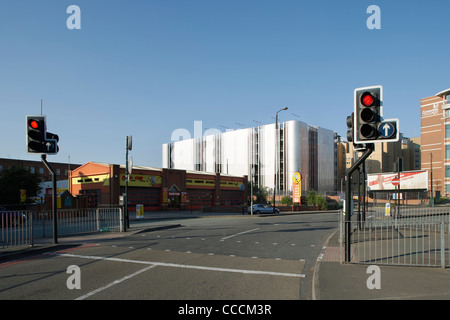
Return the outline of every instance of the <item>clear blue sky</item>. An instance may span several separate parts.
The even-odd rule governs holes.
[[[401,130],[408,137],[420,136],[420,99],[449,88],[450,26],[448,18],[450,3],[446,1],[415,1],[347,0],[343,1],[255,0],[130,0],[126,1],[98,0],[0,0],[0,158],[40,160],[40,156],[27,154],[25,142],[25,115],[40,114],[41,98],[48,130],[60,135],[60,151],[58,155],[47,157],[51,161],[81,163],[91,161],[117,163],[125,163],[125,136],[133,135],[133,149],[130,154],[137,165],[161,166],[161,144],[170,142],[172,131],[183,127],[194,135],[194,120],[202,121],[203,130],[233,128],[274,122],[275,112],[286,105],[289,109],[279,114],[281,122],[292,119],[333,130],[346,137],[346,116],[353,111],[353,90],[357,87],[381,84],[384,88],[384,118],[399,118]],[[370,15],[365,11],[373,3],[381,8],[381,30],[369,30],[365,24]],[[65,12],[72,3],[81,8],[81,30],[68,30],[66,20],[72,15]]]

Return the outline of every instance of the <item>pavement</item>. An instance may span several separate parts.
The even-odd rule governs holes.
[[[343,253],[339,244],[339,231],[335,231],[326,241],[315,265],[312,282],[312,300],[445,300],[450,299],[450,268],[405,266],[371,265],[343,263]],[[130,214],[131,227],[127,233],[113,232],[100,232],[79,235],[59,237],[58,244],[52,244],[52,238],[36,239],[34,246],[20,249],[20,253],[31,251],[47,250],[52,247],[72,244],[89,243],[124,236],[144,230],[172,228],[180,226],[177,222],[170,220],[222,216],[243,216],[238,213],[212,213],[181,211],[169,212],[145,212],[143,218],[138,219]],[[0,258],[18,253],[17,247],[2,251]],[[291,212],[280,215],[297,214]],[[138,220],[148,223],[140,224]]]
[[[393,265],[376,265],[344,263],[344,254],[339,245],[339,231],[335,231],[326,242],[315,266],[313,284],[313,300],[446,300],[450,299],[450,268],[405,266]]]

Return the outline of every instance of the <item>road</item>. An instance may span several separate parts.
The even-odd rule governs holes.
[[[324,241],[337,229],[337,213],[321,213],[268,216],[229,216],[165,221],[166,224],[181,224],[177,227],[154,230],[155,223],[132,224],[131,233],[80,245],[62,246],[56,250],[46,250],[0,262],[0,300],[11,299],[156,299],[223,300],[236,299],[251,300],[272,299],[276,300],[311,299],[311,287],[315,263],[322,250]]]

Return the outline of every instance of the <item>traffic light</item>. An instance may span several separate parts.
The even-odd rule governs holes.
[[[368,87],[355,89],[354,104],[354,133],[353,137],[354,143],[368,143],[373,142],[378,139],[379,135],[378,128],[382,120],[382,103],[383,99],[382,94],[382,86],[374,86],[372,87]]]
[[[39,115],[41,116],[26,116],[26,120],[27,144],[27,152],[30,153],[53,154],[57,154],[59,150],[58,143],[59,139],[58,135],[51,133],[46,131],[46,120],[45,116]]]
[[[354,138],[354,112],[349,116],[348,116],[346,120],[347,126],[347,141],[349,142],[353,142]]]
[[[27,153],[44,153],[44,146],[46,139],[46,131],[45,116],[27,116]]]
[[[57,134],[49,133],[51,132],[46,132],[46,137],[45,148],[45,153],[50,154],[57,154],[59,150],[57,143],[59,141],[59,137]]]

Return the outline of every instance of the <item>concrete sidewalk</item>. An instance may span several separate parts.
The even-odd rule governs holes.
[[[226,216],[243,216],[243,213],[221,212],[203,212],[199,210],[193,210],[192,212],[189,210],[179,210],[177,211],[145,211],[142,218],[137,218],[136,213],[137,212],[129,211],[129,216],[131,224],[133,222],[149,220],[161,220],[180,219],[199,218],[203,217]]]
[[[145,211],[142,218],[136,218],[136,213],[131,211],[129,213],[130,222],[136,221],[153,220],[183,219],[195,218],[212,217],[220,217],[229,216],[236,217],[240,216],[244,217],[248,217],[251,215],[245,211],[245,214],[241,213],[227,212],[204,212],[200,210],[193,210],[192,212],[189,210],[179,210],[177,211]],[[277,215],[282,215],[303,214],[318,213],[322,213],[325,211],[301,211],[297,212],[291,211],[283,211],[278,214],[266,214],[252,215],[255,217],[265,217]]]
[[[431,299],[435,300],[450,299],[450,268],[424,267],[377,265],[379,272],[373,272],[368,264],[339,263],[341,254],[338,240],[339,232],[335,232],[329,239],[317,261],[313,281],[313,299],[318,300],[360,300],[383,299]],[[373,285],[379,283],[379,289]],[[379,282],[375,279],[379,274]]]

